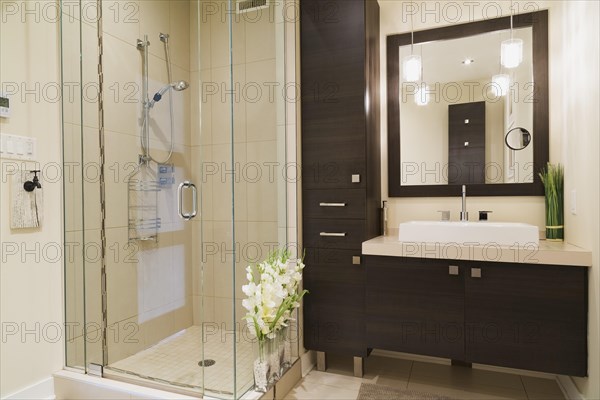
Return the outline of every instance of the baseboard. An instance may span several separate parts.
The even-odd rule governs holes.
[[[297,360],[291,367],[275,385],[275,400],[283,400],[286,396],[296,385],[302,378],[302,364],[301,360]]]
[[[583,396],[579,391],[572,378],[568,376],[564,375],[557,375],[556,378],[557,383],[566,399],[571,400],[586,400]]]
[[[302,377],[304,377],[315,367],[316,363],[316,352],[311,350],[307,351],[301,355]]]
[[[70,399],[89,400],[101,398],[128,398],[133,397],[137,398],[150,399],[188,400],[197,399],[198,397],[189,396],[169,391],[166,391],[110,379],[97,377],[80,373],[64,370],[54,373],[56,383],[55,390],[58,399]]]
[[[55,400],[54,384],[54,380],[52,376],[39,382],[24,389],[7,396],[3,399],[10,400],[28,400],[32,399]]]

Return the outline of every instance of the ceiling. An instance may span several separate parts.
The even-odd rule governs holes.
[[[510,32],[506,30],[457,39],[431,42],[414,45],[414,53],[422,56],[423,68],[423,80],[429,83],[439,82],[443,83],[450,82],[479,81],[489,79],[500,71],[500,41],[510,38]],[[524,53],[523,62],[518,69],[527,68],[523,76],[531,76],[532,41],[531,28],[514,29],[513,37],[524,39]],[[411,45],[400,47],[400,60],[410,54]],[[471,65],[462,64],[465,59],[475,60]]]
[[[458,82],[489,79],[499,72],[500,52],[500,41],[509,38],[510,32],[506,30],[461,39],[433,42],[415,46],[415,54],[422,53],[423,61],[423,74],[426,82]],[[483,19],[481,4],[475,7],[473,15],[468,12],[463,12],[458,21],[444,20],[448,17],[447,3],[427,0],[416,2],[409,2],[398,0],[378,0],[380,7],[380,25],[383,49],[385,49],[385,37],[394,34],[411,32],[411,18],[405,3],[410,3],[417,8],[412,21],[416,31],[445,26],[455,23],[465,23]],[[532,47],[531,28],[523,28],[514,31],[514,36],[524,39],[524,61],[516,71],[519,76],[532,76],[531,62],[532,54]],[[502,10],[499,11],[496,7],[488,8],[486,18],[510,15],[509,2],[493,3]],[[410,46],[403,46],[400,50],[400,57],[410,54]],[[474,63],[468,66],[461,64],[465,58],[475,59]],[[495,15],[493,11],[500,15]]]

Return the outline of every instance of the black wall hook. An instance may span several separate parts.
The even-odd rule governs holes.
[[[36,188],[40,189],[42,188],[41,184],[37,175],[38,172],[42,172],[39,170],[33,170],[29,172],[34,174],[34,177],[32,181],[26,181],[23,186],[25,191],[30,192],[34,191]]]

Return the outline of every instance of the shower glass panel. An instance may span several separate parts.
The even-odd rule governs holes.
[[[285,42],[293,32],[283,18],[288,1],[251,2],[246,10],[238,0],[99,1],[61,0],[64,167],[73,176],[65,180],[65,245],[72,255],[65,260],[65,296],[67,328],[66,354],[67,366],[89,373],[102,371],[102,376],[173,391],[227,399],[239,398],[254,386],[253,369],[255,340],[245,328],[242,285],[246,284],[246,266],[263,261],[271,251],[288,245],[288,184],[285,179],[288,130],[294,129],[285,100],[286,75]],[[298,356],[297,331],[293,332],[293,356]]]
[[[96,21],[85,16],[79,2],[72,7],[62,3],[60,24],[61,36],[63,158],[64,242],[64,271],[66,335],[65,359],[67,366],[86,372],[88,364],[102,364],[103,356],[101,290],[102,247],[101,236],[101,215],[99,183],[100,151],[98,112],[98,49],[89,43],[97,42]]]

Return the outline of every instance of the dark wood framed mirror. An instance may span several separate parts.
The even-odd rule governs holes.
[[[549,160],[549,100],[548,77],[548,10],[513,15],[513,32],[520,31],[529,36],[529,43],[525,45],[530,55],[525,54],[524,60],[529,59],[529,111],[527,130],[531,131],[532,139],[527,149],[530,160],[527,164],[527,177],[523,181],[508,176],[509,169],[514,174],[515,167],[514,158],[520,156],[526,152],[507,151],[503,148],[506,132],[522,125],[512,117],[515,100],[508,94],[503,102],[502,111],[495,112],[500,116],[501,126],[495,128],[494,139],[503,144],[494,145],[504,165],[487,168],[493,165],[486,161],[483,167],[485,175],[493,175],[494,168],[502,172],[500,178],[464,181],[450,178],[452,166],[449,162],[453,153],[449,130],[456,124],[448,114],[454,104],[438,106],[446,114],[436,114],[437,121],[442,120],[439,139],[421,139],[423,132],[430,134],[430,129],[425,127],[420,131],[424,121],[433,120],[427,114],[406,112],[414,121],[402,121],[403,109],[408,110],[417,102],[415,92],[413,101],[408,99],[402,77],[401,57],[411,49],[411,32],[387,36],[388,175],[389,197],[438,197],[459,195],[461,184],[467,184],[469,196],[543,196],[544,192],[538,173]],[[497,64],[500,68],[500,41],[511,36],[511,17],[503,17],[414,32],[414,48],[420,47],[423,61],[423,82],[432,79],[433,71],[428,69],[425,64],[441,65],[437,68],[445,78],[450,76],[444,54],[453,54],[449,47],[452,40],[464,40],[477,44],[480,38],[488,41],[483,48],[497,52]],[[424,178],[416,185],[407,178],[405,160],[420,151],[427,156],[436,151],[442,156],[434,169],[424,166],[420,174],[425,177],[437,173],[443,176],[446,167],[446,177],[431,184]],[[489,115],[492,111],[486,109],[483,122],[485,135],[489,136]],[[475,147],[474,142],[460,138],[458,142],[467,146]],[[452,111],[465,124],[474,121]],[[481,56],[482,64],[491,55]],[[490,40],[495,40],[498,45],[490,46]],[[473,106],[481,102],[472,101]],[[482,109],[478,106],[469,109]],[[419,166],[413,159],[412,164]],[[428,58],[422,54],[428,52]],[[466,102],[456,101],[460,105]],[[442,149],[440,143],[445,143]]]

